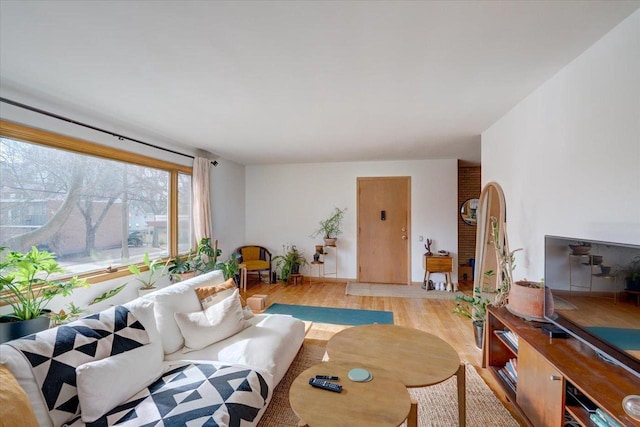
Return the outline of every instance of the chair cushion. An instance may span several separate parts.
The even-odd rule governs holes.
[[[269,262],[260,260],[256,260],[252,261],[243,261],[246,266],[247,271],[266,270],[268,270],[270,266]]]
[[[241,248],[243,262],[259,260],[260,258],[260,248],[257,246],[249,246]]]

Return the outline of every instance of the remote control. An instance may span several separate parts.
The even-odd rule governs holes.
[[[342,391],[342,386],[334,383],[329,382],[325,380],[322,380],[314,378],[310,378],[309,380],[309,384],[314,387],[320,388],[339,393]]]
[[[339,379],[339,377],[338,376],[320,375],[316,375],[315,379],[334,381],[338,381]]]

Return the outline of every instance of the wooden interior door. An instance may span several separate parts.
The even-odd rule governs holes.
[[[358,282],[401,284],[410,284],[410,177],[377,177],[375,178],[357,178],[358,188],[357,205],[358,211]]]

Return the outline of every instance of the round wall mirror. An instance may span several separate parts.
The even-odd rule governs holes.
[[[477,215],[478,205],[479,199],[475,198],[473,199],[469,199],[464,202],[461,207],[460,212],[461,217],[464,222],[468,225],[476,226],[477,222]]]

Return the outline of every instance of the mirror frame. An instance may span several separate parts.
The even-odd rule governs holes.
[[[473,226],[477,226],[477,215],[479,208],[479,198],[469,198],[461,205],[460,210],[460,216],[462,220],[466,225]]]

